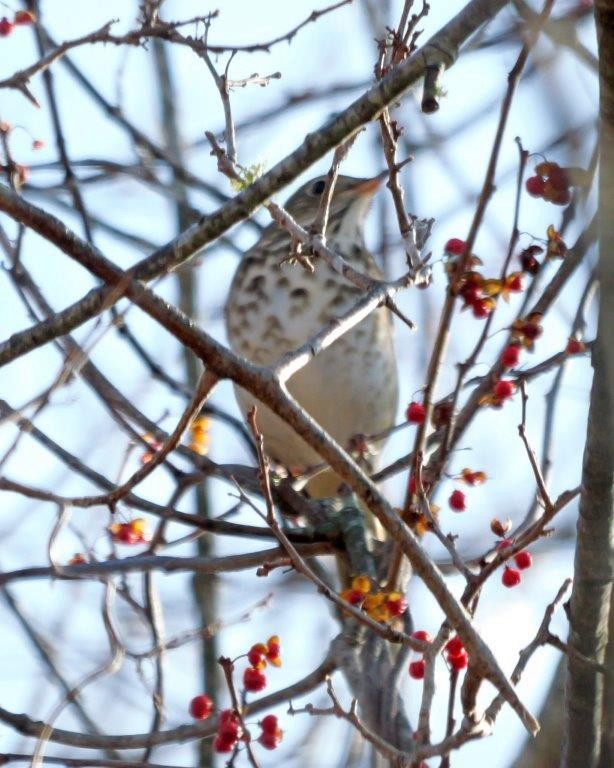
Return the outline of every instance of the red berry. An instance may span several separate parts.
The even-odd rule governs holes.
[[[505,587],[511,588],[517,586],[521,581],[521,575],[520,571],[510,567],[506,567],[503,572],[502,577],[502,582]]]
[[[516,390],[516,386],[514,382],[510,380],[500,380],[496,382],[493,388],[493,393],[495,397],[499,400],[504,400],[512,397]]]
[[[532,557],[530,553],[526,550],[521,550],[514,555],[514,559],[516,564],[519,569],[523,570],[531,567],[532,563]]]
[[[570,202],[571,198],[571,194],[568,188],[563,190],[554,190],[549,194],[547,199],[551,202],[557,205],[566,205]]]
[[[223,737],[222,735],[218,734],[215,738],[213,742],[213,748],[215,752],[220,753],[228,753],[232,751],[235,747],[237,743],[238,739],[232,739]]]
[[[522,324],[521,329],[522,333],[526,338],[530,340],[534,340],[540,336],[543,332],[542,326],[538,323],[527,321]]]
[[[482,290],[479,286],[474,284],[471,284],[466,286],[461,290],[460,294],[464,301],[465,302],[464,306],[473,306],[474,304],[482,299]]]
[[[466,498],[464,493],[460,490],[456,490],[452,492],[449,498],[449,505],[453,510],[457,512],[463,512],[466,508]]]
[[[522,270],[534,275],[540,270],[540,264],[537,260],[536,256],[544,251],[541,246],[534,245],[530,245],[520,253],[519,257],[521,264]]]
[[[432,637],[428,631],[424,630],[416,630],[411,635],[414,639],[426,642],[432,642]]]
[[[510,277],[507,286],[508,290],[515,292],[522,292],[525,286],[524,283],[524,277],[521,273],[517,273]]]
[[[465,652],[465,650],[462,641],[459,636],[454,636],[447,642],[445,646],[445,650],[449,657],[453,657]]]
[[[586,346],[583,342],[578,339],[574,338],[570,338],[568,342],[565,350],[567,354],[578,354],[583,352],[586,350]]]
[[[412,401],[409,405],[406,411],[406,416],[407,420],[411,423],[418,424],[423,424],[425,417],[425,409],[423,405],[417,402]]]
[[[419,659],[421,660],[411,662],[409,665],[409,675],[414,679],[420,680],[424,678],[426,665],[424,659]]]
[[[13,22],[9,21],[7,17],[3,17],[0,20],[0,37],[5,37],[11,34],[14,28]]]
[[[503,351],[501,358],[501,362],[504,368],[510,369],[516,367],[519,363],[521,348],[519,345],[508,345]]]
[[[467,667],[469,659],[467,652],[463,649],[458,655],[448,656],[448,662],[454,671],[459,671]]]
[[[233,710],[227,709],[219,713],[218,736],[223,739],[229,741],[233,740],[236,742],[242,734],[242,730],[240,721],[237,715]]]
[[[269,750],[273,750],[278,746],[281,741],[282,737],[282,732],[278,728],[276,732],[263,732],[258,739],[258,742],[264,747]]]
[[[567,191],[570,185],[570,181],[567,172],[556,163],[551,163],[548,175],[548,181],[556,191]]]
[[[532,176],[527,179],[525,183],[525,187],[527,191],[530,195],[535,197],[539,197],[543,196],[545,185],[544,179],[539,176]]]
[[[248,652],[247,657],[250,664],[253,668],[261,669],[266,666],[265,656],[267,649],[265,645],[261,643],[252,646]]]
[[[490,300],[482,298],[472,303],[472,310],[473,314],[476,318],[481,319],[486,318],[492,312],[494,308],[494,304]]]
[[[267,683],[266,675],[260,670],[256,668],[247,668],[244,673],[243,680],[244,687],[246,691],[254,692],[258,692],[264,689]]]
[[[197,720],[205,720],[212,714],[214,707],[212,699],[208,695],[205,694],[199,695],[193,698],[190,703],[189,708],[190,715]]]
[[[398,617],[402,615],[407,610],[408,604],[406,599],[402,597],[393,599],[386,601],[386,607],[390,613],[391,617]]]
[[[278,723],[278,719],[276,715],[270,714],[262,719],[259,724],[262,730],[266,732],[275,733],[279,726]]]
[[[365,593],[358,590],[349,589],[342,594],[343,598],[352,605],[359,606],[363,601],[365,597]]]
[[[444,248],[445,252],[451,255],[459,256],[465,253],[466,246],[466,242],[458,238],[453,238],[448,240]]]
[[[14,21],[14,25],[28,25],[32,24],[37,20],[33,12],[27,11],[21,11],[15,12]]]
[[[497,550],[502,551],[509,547],[513,546],[513,540],[508,538],[503,539],[497,543],[496,548]]]
[[[130,523],[121,523],[117,532],[114,536],[115,540],[125,544],[130,544],[130,545],[138,543],[142,540],[140,536],[132,527]]]

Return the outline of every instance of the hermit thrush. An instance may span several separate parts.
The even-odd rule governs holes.
[[[244,256],[235,274],[226,306],[226,326],[231,347],[238,354],[257,364],[268,365],[275,363],[281,355],[302,345],[332,319],[350,308],[360,295],[360,291],[321,259],[315,258],[313,273],[299,263],[283,263],[290,251],[291,239],[286,231],[273,222],[265,229],[257,243]],[[397,402],[397,375],[394,355],[391,319],[387,309],[380,307],[291,377],[287,384],[288,390],[308,413],[343,447],[347,449],[355,436],[379,434],[393,424]],[[369,204],[381,180],[339,176],[330,205],[326,232],[327,244],[356,268],[374,278],[382,275],[364,243],[364,223]],[[299,473],[322,463],[318,454],[267,408],[259,407],[258,420],[267,453],[277,462]],[[286,210],[302,226],[307,228],[314,221],[326,180],[320,176],[303,186],[286,202]],[[329,469],[310,479],[307,491],[316,498],[334,496],[341,480]],[[245,414],[252,406],[255,398],[237,387],[236,393],[239,404]]]

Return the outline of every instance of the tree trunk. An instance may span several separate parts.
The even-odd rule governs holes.
[[[600,302],[598,336],[593,355],[594,379],[592,388],[583,472],[573,590],[570,608],[570,645],[586,657],[604,663],[608,642],[612,589],[613,565],[612,550],[614,477],[613,408],[614,402],[614,333],[614,232],[612,226],[614,219],[614,4],[609,0],[596,0],[596,15],[600,68],[600,139],[599,238],[600,258],[598,270],[600,285]],[[566,739],[562,763],[563,768],[605,768],[607,729],[611,716],[605,717],[605,703],[612,700],[612,679],[590,669],[581,661],[570,658],[566,689]]]

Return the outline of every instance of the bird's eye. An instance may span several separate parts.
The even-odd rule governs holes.
[[[311,188],[312,195],[320,196],[323,192],[327,183],[321,179],[314,182]]]

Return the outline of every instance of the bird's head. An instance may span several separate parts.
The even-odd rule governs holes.
[[[385,173],[371,178],[359,178],[341,175],[337,179],[329,209],[327,232],[328,237],[344,234],[349,238],[354,231],[362,232],[365,216],[373,197],[383,180]],[[326,185],[326,176],[320,176],[311,180],[298,189],[288,200],[285,206],[290,215],[303,227],[308,227],[313,221],[317,213],[321,197]]]

